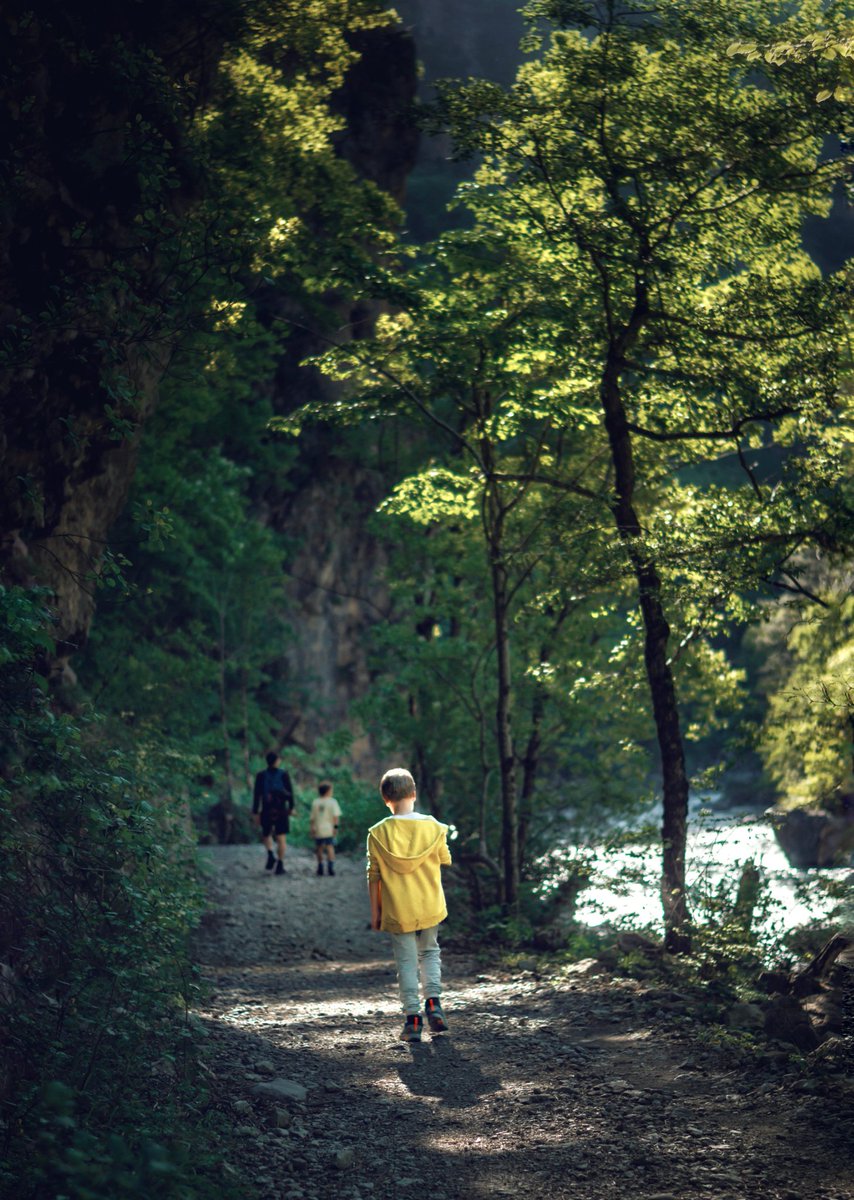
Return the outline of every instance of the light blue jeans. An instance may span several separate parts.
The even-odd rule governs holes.
[[[411,1015],[420,1013],[419,992],[419,974],[425,1000],[429,998],[439,998],[441,994],[441,955],[437,936],[439,925],[414,932],[390,934],[397,971],[401,1003],[404,1014]]]

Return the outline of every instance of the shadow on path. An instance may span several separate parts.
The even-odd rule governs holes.
[[[441,1107],[464,1108],[476,1105],[485,1094],[500,1090],[500,1084],[486,1076],[477,1064],[459,1052],[450,1039],[442,1037],[429,1042],[410,1047],[411,1061],[399,1067],[400,1079],[409,1092],[415,1096],[438,1097]]]

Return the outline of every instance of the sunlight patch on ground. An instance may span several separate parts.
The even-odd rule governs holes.
[[[327,1022],[342,1023],[341,998],[334,996],[326,1000],[309,1000],[296,1004],[289,998],[283,997],[281,1002],[271,1001],[264,1005],[264,1015],[258,1015],[255,1004],[241,1004],[223,1012],[219,1018],[233,1024],[247,1025],[252,1024],[282,1024],[284,1009],[287,1017],[287,1024],[292,1027],[299,1023]],[[375,998],[366,1001],[350,1000],[347,1006],[347,1020],[371,1018],[386,1019],[393,1015],[384,1009],[377,1009]]]

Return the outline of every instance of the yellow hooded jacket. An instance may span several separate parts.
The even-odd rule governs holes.
[[[393,933],[404,933],[432,927],[447,918],[447,909],[440,874],[440,866],[452,864],[447,844],[448,827],[431,817],[399,817],[391,816],[370,827],[367,839],[367,872],[369,881],[381,881],[381,929]]]

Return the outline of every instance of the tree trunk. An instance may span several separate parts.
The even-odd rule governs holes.
[[[688,782],[675,684],[668,656],[669,626],[663,609],[661,580],[655,565],[641,545],[642,529],[633,502],[635,479],[632,440],[620,392],[620,375],[624,354],[642,326],[646,313],[640,302],[635,315],[620,339],[611,345],[601,387],[601,395],[615,476],[615,497],[612,507],[618,531],[627,549],[637,583],[645,634],[644,657],[658,739],[663,785],[661,892],[665,927],[665,948],[674,953],[687,953],[690,949],[689,914],[685,889],[685,860],[688,802]]]
[[[496,645],[498,691],[496,705],[496,734],[499,762],[502,805],[502,846],[504,903],[511,909],[518,904],[520,877],[515,756],[512,733],[512,707],[510,645],[508,613],[508,582],[501,542],[501,526],[500,521],[493,530],[495,536],[490,539],[490,560]]]
[[[545,707],[545,692],[541,686],[537,686],[532,705],[530,730],[522,763],[522,783],[520,797],[520,809],[518,825],[518,851],[520,867],[524,863],[528,830],[539,762],[542,723]],[[540,658],[541,664],[547,659],[544,651]]]
[[[219,643],[218,647],[219,661],[219,699],[221,731],[224,756],[224,765],[226,785],[226,791],[223,800],[223,807],[228,814],[233,813],[234,788],[227,717],[226,676],[226,659],[225,614],[221,608],[218,613],[219,621]]]
[[[243,724],[241,738],[244,776],[248,790],[251,796],[254,780],[251,765],[249,739],[249,720],[248,697],[249,688],[248,679],[248,672],[244,669],[242,673],[241,686],[241,695]]]
[[[749,933],[753,924],[755,910],[760,896],[761,886],[761,874],[753,859],[749,859],[743,864],[732,912],[732,917],[735,922],[745,933]]]
[[[487,826],[487,813],[489,788],[491,777],[491,771],[488,767],[483,769],[482,782],[479,804],[478,825],[478,841],[480,853],[488,857]]]
[[[481,502],[481,514],[488,555],[492,591],[497,673],[497,694],[495,714],[496,745],[498,754],[502,808],[502,830],[501,847],[503,903],[507,909],[515,909],[518,904],[520,879],[516,771],[515,753],[512,730],[512,681],[509,626],[510,586],[504,543],[505,523],[508,511],[499,483],[495,477],[494,449],[489,436],[480,438],[481,467],[485,477],[485,487]],[[489,395],[478,395],[482,419],[487,420],[490,415]]]

